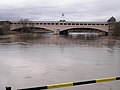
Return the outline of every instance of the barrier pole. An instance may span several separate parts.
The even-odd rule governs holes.
[[[89,84],[98,83],[107,82],[111,81],[120,80],[120,77],[110,77],[108,78],[104,78],[93,80],[84,81],[78,82],[74,82],[62,83],[49,85],[38,87],[29,88],[19,89],[17,90],[38,90],[49,89],[60,88],[73,86],[82,85]]]
[[[11,90],[11,87],[6,87],[6,90]]]

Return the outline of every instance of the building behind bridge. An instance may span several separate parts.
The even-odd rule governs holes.
[[[112,16],[111,18],[106,21],[108,22],[116,22],[116,18]]]

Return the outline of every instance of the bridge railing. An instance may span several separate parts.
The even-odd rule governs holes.
[[[111,81],[120,80],[120,77],[110,77],[108,78],[104,78],[92,80],[82,81],[78,82],[74,82],[62,83],[49,85],[38,87],[27,88],[21,89],[16,89],[19,90],[43,90],[48,89],[61,88],[73,86],[83,85],[90,84],[99,83],[103,82],[107,82]],[[11,90],[11,87],[6,87],[6,90]]]

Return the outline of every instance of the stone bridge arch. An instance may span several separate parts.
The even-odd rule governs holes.
[[[51,32],[55,32],[54,31],[46,27],[36,26],[32,26],[34,27],[32,27],[29,26],[24,28],[28,28],[32,28],[30,29],[34,31],[33,32],[37,30],[38,28],[38,31],[42,30]],[[16,31],[25,27],[21,26],[16,26],[12,28],[11,27],[11,31]]]
[[[99,30],[104,32],[108,32],[108,27],[66,27],[62,29],[60,29],[60,32],[65,30],[74,29],[88,29]]]
[[[68,34],[70,32],[98,32],[105,33],[106,36],[108,33],[109,32],[104,29],[99,28],[95,28],[91,27],[93,28],[89,27],[80,27],[74,28],[76,27],[72,27],[70,28],[66,28],[59,31],[60,34]]]

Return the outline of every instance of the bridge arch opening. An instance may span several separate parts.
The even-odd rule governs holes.
[[[17,28],[10,31],[22,32],[35,33],[55,33],[53,31],[45,28],[39,27],[19,27],[21,28]]]
[[[70,33],[75,33],[73,32],[78,33],[96,33],[107,36],[108,34],[108,32],[103,31],[103,30],[91,28],[72,28],[68,29],[62,30],[58,33],[62,34],[67,35]]]

